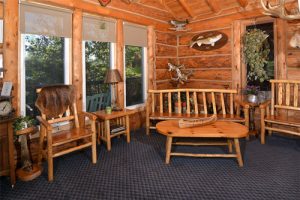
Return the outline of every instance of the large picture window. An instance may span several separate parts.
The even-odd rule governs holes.
[[[125,88],[125,103],[126,107],[139,105],[145,103],[146,93],[146,75],[145,77],[146,68],[145,59],[147,43],[147,31],[146,27],[141,26],[134,24],[128,23],[124,23],[124,32],[125,54],[125,76],[124,80],[126,81]]]
[[[110,98],[109,85],[104,83],[104,80],[106,72],[111,66],[111,43],[107,42],[87,41],[86,40],[85,45],[85,72],[86,84],[85,88],[86,94],[86,111],[95,111],[99,109],[103,109],[110,104]],[[101,105],[93,105],[96,101]]]
[[[72,35],[72,14],[69,10],[52,7],[48,7],[38,4],[25,3],[23,1],[20,6],[20,21],[21,43],[21,115],[36,115],[37,111],[34,105],[37,96],[36,89],[47,85],[60,84],[69,84],[70,39]]]
[[[39,35],[33,35],[27,34],[23,36],[23,41],[25,53],[25,93],[26,115],[36,115],[36,110],[34,105],[37,96],[36,93],[36,89],[42,87],[46,85],[58,84],[62,84],[66,82],[65,79],[65,39],[60,37],[47,36]]]
[[[125,48],[125,60],[126,82],[126,106],[130,106],[138,104],[144,103],[144,71],[144,64],[143,60],[144,54],[143,47],[132,46],[126,45]]]

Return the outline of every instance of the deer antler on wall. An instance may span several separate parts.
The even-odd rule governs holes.
[[[263,14],[268,15],[274,17],[278,17],[283,19],[290,20],[300,19],[300,12],[299,14],[300,8],[300,0],[298,0],[298,10],[297,14],[288,14],[285,8],[285,0],[279,0],[279,4],[274,6],[270,5],[271,4],[267,1],[266,5],[263,0],[261,0],[261,5],[265,12],[263,12]]]

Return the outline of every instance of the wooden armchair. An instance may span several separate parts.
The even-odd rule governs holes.
[[[92,147],[92,162],[96,164],[96,134],[95,125],[96,117],[91,114],[83,112],[78,115],[77,112],[75,100],[75,91],[72,85],[58,85],[54,86],[43,87],[39,93],[36,104],[42,115],[37,117],[41,125],[39,147],[38,163],[40,164],[43,156],[47,157],[48,165],[48,180],[53,181],[53,158],[78,150],[88,147]],[[91,121],[91,126],[87,127],[85,125],[85,117],[88,117]]]
[[[261,143],[264,144],[265,142],[265,131],[268,130],[270,135],[273,131],[280,132],[300,136],[300,120],[299,113],[300,115],[299,92],[299,87],[300,81],[286,80],[271,80],[271,89],[272,95],[271,100],[267,101],[260,105],[261,115]]]

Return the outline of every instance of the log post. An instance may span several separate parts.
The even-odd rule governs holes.
[[[117,101],[116,99],[117,105],[118,105],[122,108],[124,108],[125,107],[124,102],[124,87],[126,84],[125,80],[124,79],[124,45],[123,26],[123,20],[118,19],[117,22],[117,28],[116,41],[117,39],[116,48],[116,68],[120,73],[121,77],[122,77],[124,82],[121,82],[117,84]]]
[[[154,56],[155,48],[155,34],[154,27],[152,26],[148,26],[147,38],[148,42],[148,50],[147,48],[148,54],[148,89],[154,89],[154,73],[155,67]]]
[[[82,104],[83,89],[82,84],[83,80],[82,67],[82,11],[79,9],[75,9],[73,15],[73,29],[72,36],[73,34],[72,43],[73,54],[72,57],[73,68],[72,79],[72,83],[76,88],[77,95],[76,99],[77,105],[77,109],[80,113],[82,111],[83,103]]]
[[[12,95],[13,97],[12,102],[13,106],[16,110],[17,116],[20,112],[20,80],[20,76],[18,64],[18,49],[19,33],[18,29],[19,19],[19,0],[10,0],[8,1],[4,1],[4,50],[3,61],[4,59],[3,65],[5,72],[4,71],[3,81],[11,81],[13,85]]]

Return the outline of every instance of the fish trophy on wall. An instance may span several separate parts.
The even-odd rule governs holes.
[[[190,48],[193,48],[202,51],[207,51],[216,49],[220,48],[226,44],[228,40],[228,39],[227,35],[221,32],[215,31],[211,31],[207,32],[201,33],[193,37],[191,42],[190,44]]]
[[[185,65],[181,65],[177,66],[170,63],[168,63],[169,70],[167,71],[171,72],[171,80],[173,84],[174,82],[177,86],[180,82],[180,84],[183,84],[188,81],[188,78],[191,74],[192,76],[193,71],[191,70],[186,70],[184,66]],[[175,74],[175,77],[172,76]],[[174,73],[173,75],[172,73],[173,71]]]
[[[98,0],[102,7],[103,6],[104,7],[108,5],[111,1],[112,0]]]

